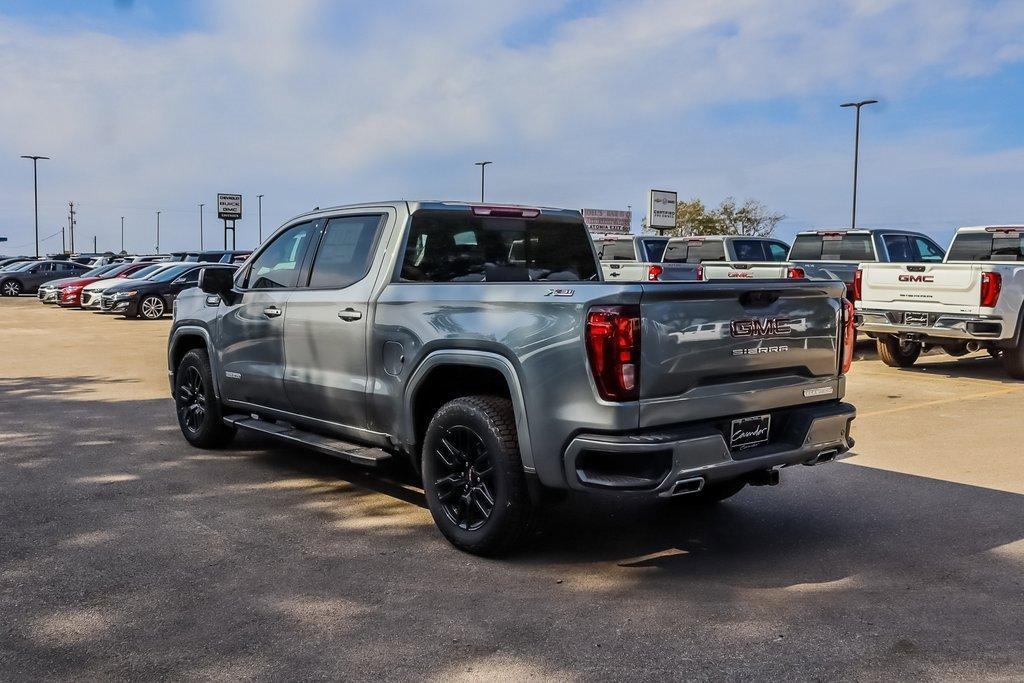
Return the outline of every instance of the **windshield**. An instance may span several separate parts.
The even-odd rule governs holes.
[[[167,282],[175,279],[184,273],[194,268],[194,265],[190,264],[182,264],[182,265],[171,267],[164,270],[147,279],[156,282]]]
[[[116,267],[113,263],[109,265],[101,266],[85,272],[80,277],[86,278],[87,277],[98,277],[107,273]]]
[[[35,265],[41,262],[33,261],[28,261],[30,262],[21,263],[14,266],[8,269],[13,272],[19,272],[24,271],[29,269]]]
[[[128,276],[129,279],[144,279],[160,270],[165,266],[161,265],[150,265],[152,266],[147,266],[136,271]]]

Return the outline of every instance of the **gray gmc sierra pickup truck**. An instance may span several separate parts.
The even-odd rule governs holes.
[[[721,500],[750,484],[777,484],[779,467],[827,462],[851,448],[850,426],[856,410],[842,400],[852,352],[853,314],[840,282],[801,280],[747,282],[607,283],[579,211],[447,202],[398,201],[317,210],[288,221],[233,274],[207,268],[199,285],[177,298],[168,351],[170,383],[183,436],[202,449],[225,445],[239,428],[369,465],[407,457],[420,475],[433,519],[450,542],[469,553],[496,554],[513,549],[552,489],[619,491],[659,497]]]

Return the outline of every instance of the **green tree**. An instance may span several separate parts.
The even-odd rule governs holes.
[[[726,197],[717,208],[708,209],[699,198],[677,203],[676,228],[664,231],[666,235],[674,236],[727,235],[743,235],[763,237],[772,236],[779,222],[785,218],[784,214],[770,212],[759,200],[747,199],[742,205],[738,205],[733,197]],[[643,232],[654,232],[645,226]]]

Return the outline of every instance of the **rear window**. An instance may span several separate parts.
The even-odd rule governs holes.
[[[446,211],[421,211],[413,215],[401,272],[401,280],[416,282],[518,282],[541,281],[552,282],[597,280],[597,267],[585,225],[581,222],[539,218],[533,219],[477,216],[469,213]]]
[[[704,240],[696,239],[686,240],[671,241],[665,251],[664,262],[675,263],[696,263],[716,261],[725,261],[724,242],[720,240]]]
[[[856,261],[861,262],[868,262],[875,261],[870,234],[812,235],[798,235],[795,240],[789,258],[793,260]]]
[[[598,254],[601,261],[636,261],[634,244],[632,239],[625,239],[623,240],[599,241],[597,244]]]
[[[1005,233],[971,232],[956,235],[950,247],[947,261],[1024,261],[1024,246],[1021,241],[1024,233]]]

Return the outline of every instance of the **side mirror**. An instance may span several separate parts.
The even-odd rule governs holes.
[[[201,290],[207,294],[218,295],[225,299],[229,297],[232,291],[235,271],[222,268],[205,268],[201,270],[198,283]]]

